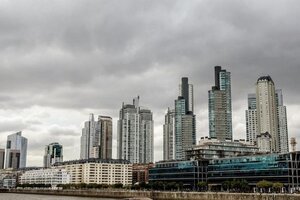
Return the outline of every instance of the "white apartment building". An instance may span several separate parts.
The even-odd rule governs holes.
[[[59,184],[69,184],[70,182],[71,177],[69,172],[66,171],[68,170],[53,168],[49,168],[47,169],[43,169],[26,171],[25,173],[21,175],[20,179],[20,183],[23,184],[49,184],[53,186],[55,186]]]
[[[121,183],[124,185],[131,185],[132,181],[132,164],[129,163],[129,161],[119,160],[109,160],[93,159],[84,160],[68,161],[62,163],[58,163],[58,168],[65,169],[71,176],[70,183],[75,184],[84,183],[89,184],[91,183],[112,185],[117,183]]]

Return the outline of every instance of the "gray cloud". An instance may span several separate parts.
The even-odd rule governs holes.
[[[80,129],[89,112],[111,115],[116,121],[122,101],[130,102],[135,95],[141,95],[141,104],[152,109],[155,115],[155,137],[158,141],[155,156],[158,160],[162,158],[161,142],[163,115],[167,107],[173,107],[174,101],[178,94],[178,84],[182,76],[188,76],[194,87],[198,137],[207,135],[207,92],[213,84],[213,66],[220,65],[232,72],[232,82],[234,125],[235,137],[244,137],[244,115],[247,93],[254,91],[254,85],[259,75],[270,74],[274,80],[277,88],[282,88],[290,119],[290,135],[296,135],[299,118],[297,114],[300,110],[298,104],[300,97],[298,90],[300,69],[300,46],[300,29],[298,25],[300,2],[293,0],[287,2],[266,0],[262,2],[231,0],[225,2],[221,0],[185,1],[164,0],[160,1],[133,0],[123,1],[111,0],[93,1],[69,0],[41,1],[37,2],[29,0],[25,2],[3,1],[0,6],[0,114],[7,117],[0,121],[0,139],[4,140],[7,134],[16,129],[23,129],[31,141],[32,152],[38,152],[51,137],[64,142],[69,156],[78,155]],[[32,163],[37,163],[36,153],[31,153]],[[14,121],[16,115],[27,119]],[[42,140],[34,139],[37,135],[43,135]],[[74,148],[69,141],[77,141]],[[59,118],[52,117],[59,113]]]

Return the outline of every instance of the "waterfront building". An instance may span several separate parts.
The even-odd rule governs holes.
[[[222,141],[215,139],[206,137],[202,137],[200,140],[199,144],[194,146],[190,148],[186,151],[186,158],[187,160],[194,159],[214,159],[231,157],[247,155],[253,155],[259,153],[259,148],[249,143],[245,142],[245,140],[236,140],[232,141],[230,140],[226,141]]]
[[[152,182],[176,183],[181,184],[187,189],[191,189],[196,190],[198,182],[207,182],[207,172],[208,160],[173,160],[171,161],[164,161],[156,162],[154,167],[149,170],[149,181]]]
[[[133,104],[123,104],[120,113],[118,123],[117,149],[117,158],[122,159],[128,160],[132,163],[148,163],[153,162],[153,132],[154,134],[153,125],[153,115],[150,109],[143,108],[139,106],[139,97],[133,99]]]
[[[260,134],[263,134],[267,132],[271,135],[271,146],[271,152],[276,152],[285,153],[289,152],[288,138],[287,117],[286,107],[283,103],[283,99],[282,90],[280,89],[275,90],[275,86],[273,81],[270,76],[263,76],[258,79],[256,86],[256,94],[248,94],[248,110],[246,110],[246,136],[247,140],[252,144],[257,144],[256,140]]]
[[[168,110],[165,116],[165,122],[163,126],[163,160],[171,160],[175,159],[175,110],[173,109],[168,108]]]
[[[133,164],[132,169],[132,183],[133,185],[139,183],[137,184],[144,183],[148,183],[149,181],[149,169],[153,167],[155,165],[152,163],[148,163],[150,164]]]
[[[247,156],[227,158],[210,160],[208,167],[208,183],[212,186],[221,188],[222,184],[223,183],[228,180],[246,180],[251,187],[255,187],[257,182],[264,180],[274,182],[279,182],[284,184],[285,188],[289,191],[294,191],[300,187],[300,178],[299,174],[300,158],[300,152],[291,152],[293,153],[277,154],[268,154],[251,156]]]
[[[19,179],[21,184],[45,184],[53,186],[51,187],[55,187],[59,184],[69,184],[71,176],[70,175],[66,170],[62,169],[52,168],[47,168],[49,169],[45,169],[33,170],[25,171],[20,177]]]
[[[111,159],[112,157],[112,118],[107,116],[98,116],[98,120],[94,120],[94,114],[90,114],[90,116],[89,121],[84,122],[84,127],[82,130],[81,143],[81,147],[80,158],[83,159],[95,158],[106,159]]]
[[[45,148],[44,163],[44,167],[47,168],[51,167],[54,163],[58,162],[62,162],[63,160],[63,146],[58,143],[52,143],[48,145]]]
[[[183,76],[181,84],[179,85],[180,90],[179,94],[181,95],[175,100],[175,114],[174,118],[175,124],[174,126],[175,130],[175,142],[173,137],[172,141],[174,144],[170,143],[171,139],[167,145],[168,146],[176,147],[172,151],[176,154],[171,157],[169,152],[168,159],[175,159],[179,160],[185,158],[185,151],[191,146],[196,144],[196,118],[193,112],[194,108],[193,91],[193,86],[188,83],[188,78]],[[168,154],[168,151],[163,153]]]
[[[272,151],[272,139],[271,135],[267,132],[266,133],[262,133],[258,135],[257,136],[256,142],[260,152],[267,153],[271,153]]]
[[[0,149],[0,169],[4,169],[5,155],[5,149]]]
[[[209,118],[209,136],[212,138],[216,138],[219,140],[232,140],[232,114],[231,91],[231,73],[226,71],[226,70],[221,68],[221,66],[215,66],[215,86],[212,87],[212,89],[208,91],[208,96]]]
[[[246,141],[253,145],[257,144],[256,143],[256,136],[258,131],[257,128],[257,119],[256,100],[256,94],[248,94],[248,110],[246,110]]]
[[[67,161],[60,163],[55,163],[56,168],[65,169],[69,173],[71,178],[70,183],[75,184],[85,183],[88,184],[94,183],[99,184],[105,184],[112,185],[117,183],[121,183],[124,185],[132,185],[132,164],[128,161],[123,160],[105,159],[88,159],[84,160]]]
[[[22,168],[26,167],[27,151],[27,138],[26,138],[22,136],[22,132],[17,132],[17,133],[9,135],[8,135],[7,139],[7,143],[5,155],[5,168],[14,168],[12,169]]]
[[[277,115],[278,121],[278,133],[279,139],[278,137],[279,145],[279,152],[281,153],[285,153],[289,152],[289,143],[288,134],[287,119],[287,115],[286,106],[284,106],[283,101],[283,97],[282,90],[280,89],[278,89],[275,91],[276,95]]]

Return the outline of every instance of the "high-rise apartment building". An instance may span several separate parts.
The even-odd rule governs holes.
[[[188,83],[188,77],[183,77],[181,83],[179,87],[180,91],[179,92],[180,96],[175,100],[175,114],[174,119],[175,125],[174,123],[175,137],[171,139],[173,140],[169,140],[169,142],[174,142],[166,145],[176,147],[172,149],[175,154],[172,155],[172,158],[169,154],[169,159],[184,159],[186,155],[185,151],[192,146],[196,144],[196,123],[195,116],[193,112],[194,108],[193,99],[193,86]]]
[[[275,152],[286,153],[289,151],[288,140],[287,115],[286,111],[286,107],[283,103],[283,97],[281,89],[275,90],[275,86],[273,81],[270,76],[263,76],[258,79],[256,86],[256,94],[248,94],[248,110],[246,110],[246,127],[247,141],[253,144],[258,144],[258,139],[264,139],[266,134],[270,134],[271,146],[270,152]],[[263,149],[266,151],[266,148]]]
[[[168,108],[168,110],[165,116],[165,122],[163,126],[163,160],[171,160],[175,159],[175,110],[173,109]]]
[[[256,94],[248,94],[248,110],[246,110],[246,141],[253,145],[256,144],[257,128],[257,119],[256,100]]]
[[[215,84],[212,88],[208,93],[209,105],[209,136],[212,138],[216,138],[219,140],[232,140],[232,114],[231,91],[231,73],[221,68],[221,66],[215,66]]]
[[[52,143],[48,145],[45,148],[44,163],[44,167],[47,168],[51,167],[54,163],[59,162],[63,162],[63,146],[58,143]]]
[[[146,163],[153,162],[153,115],[150,109],[142,108],[139,105],[139,97],[133,99],[133,104],[123,104],[119,116],[118,125],[117,148],[117,157],[120,159],[124,159],[129,161],[132,163]]]
[[[262,76],[257,80],[256,89],[257,105],[258,131],[260,133],[264,133],[268,132],[271,136],[272,140],[272,152],[279,152],[278,129],[278,125],[277,110],[276,101],[275,86],[273,81],[270,76]]]
[[[90,114],[90,119],[84,123],[84,128],[82,129],[81,144],[81,149],[80,158],[83,159],[96,158],[107,159],[111,159],[112,157],[112,119],[111,117],[103,116],[98,116],[97,122],[94,118],[94,114]]]
[[[7,143],[5,155],[5,168],[14,168],[12,169],[22,168],[26,167],[27,151],[27,138],[26,138],[22,136],[22,132],[17,132],[17,133],[9,135],[8,135],[7,139]]]
[[[4,169],[5,155],[5,149],[0,149],[0,169]]]

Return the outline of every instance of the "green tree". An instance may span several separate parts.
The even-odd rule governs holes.
[[[267,192],[269,188],[271,188],[273,185],[273,183],[269,181],[263,180],[261,181],[259,181],[256,185],[257,187],[263,189],[264,192]]]
[[[273,188],[275,192],[279,192],[280,193],[282,188],[283,188],[284,185],[282,184],[284,183],[276,182],[274,184],[273,182],[272,188]]]
[[[202,191],[206,191],[207,189],[207,182],[200,181],[202,182],[198,182],[197,185],[199,190]]]

